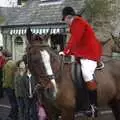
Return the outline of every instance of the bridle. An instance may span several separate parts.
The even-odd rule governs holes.
[[[39,79],[40,77],[41,81],[39,81],[39,85],[40,83],[41,85],[43,80],[47,80],[56,79],[54,80],[58,79],[63,69],[64,63],[63,57],[60,61],[60,64],[58,70],[52,75],[41,75],[43,74],[39,75]],[[29,44],[27,48],[27,56],[26,54],[27,59],[26,63],[28,66],[29,67],[31,59],[31,54],[29,52],[31,48],[36,47],[40,47],[45,49],[46,47],[50,47],[46,44]]]

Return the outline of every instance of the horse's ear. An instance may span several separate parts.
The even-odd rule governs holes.
[[[99,42],[103,45],[103,46],[109,43],[112,39],[111,38],[107,39],[109,40]]]
[[[51,31],[51,27],[46,35],[45,34],[44,40],[47,41],[50,36]]]
[[[113,40],[114,38],[114,36],[111,32],[111,36]]]
[[[31,27],[27,28],[26,35],[28,42],[31,43],[32,37],[32,33],[30,28]]]
[[[104,46],[106,43],[106,41],[100,41],[100,43]]]

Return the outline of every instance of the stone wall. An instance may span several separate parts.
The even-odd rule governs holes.
[[[110,12],[109,13],[108,12],[106,16],[102,17],[102,15],[95,18],[93,20],[91,24],[92,24],[94,29],[96,32],[97,37],[101,40],[104,41],[110,38],[111,38],[111,33],[115,36],[117,36],[118,38],[120,31],[120,0],[109,0],[110,4],[109,3],[109,8]]]

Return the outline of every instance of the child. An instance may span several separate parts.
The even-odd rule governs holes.
[[[26,72],[23,77],[23,79],[26,90],[25,95],[26,93],[25,98],[26,111],[25,120],[30,120],[31,116],[32,118],[32,120],[38,120],[37,114],[36,99],[36,98],[34,94],[34,89],[36,85],[35,79],[30,72],[28,68],[26,68]]]
[[[25,72],[25,63],[21,60],[17,62],[17,70],[15,76],[15,93],[17,100],[19,110],[19,114],[20,120],[25,120],[25,89],[24,82],[22,78]]]

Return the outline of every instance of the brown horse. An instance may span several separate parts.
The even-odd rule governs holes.
[[[53,51],[49,46],[45,44],[41,44],[41,40],[40,36],[36,35],[36,38],[31,32],[29,28],[27,31],[27,38],[30,44],[27,47],[27,62],[28,66],[32,73],[32,74],[36,76],[36,79],[39,84],[42,85],[43,89],[45,89],[45,86],[49,83],[50,79],[54,76],[55,80],[56,80],[57,88],[56,96],[52,103],[47,104],[46,102],[48,102],[47,99],[44,99],[45,104],[47,108],[48,115],[50,120],[53,120],[54,111],[50,110],[52,109],[51,105],[55,104],[55,107],[59,109],[61,114],[62,120],[73,120],[74,118],[74,114],[76,103],[76,89],[74,84],[73,83],[71,72],[71,63],[69,63],[63,64],[63,62],[60,56]],[[104,69],[98,70],[96,70],[96,78],[98,85],[98,104],[101,106],[109,105],[111,107],[116,120],[120,120],[120,71],[120,61],[110,59],[107,63],[106,61]],[[50,61],[49,60],[51,69],[52,67],[53,74],[49,75],[46,69],[45,59],[46,57],[51,60]]]

